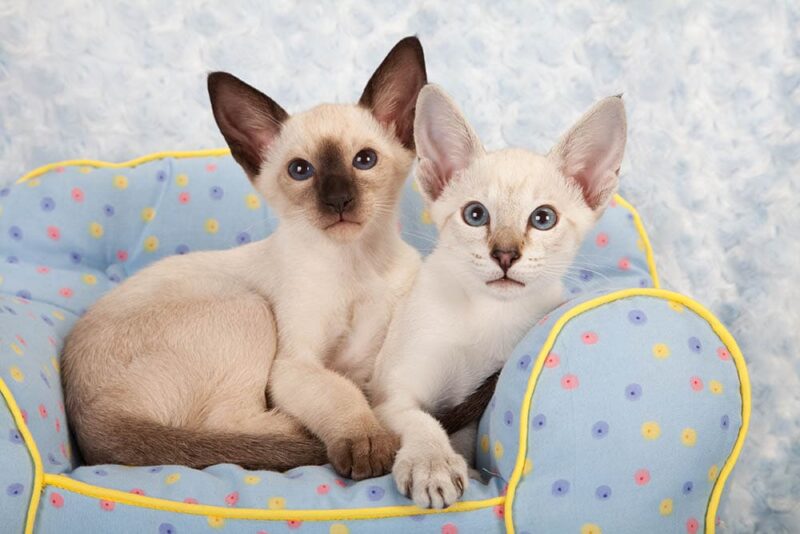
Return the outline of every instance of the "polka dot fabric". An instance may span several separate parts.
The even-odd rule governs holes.
[[[341,534],[363,532],[503,532],[509,525],[519,532],[701,532],[710,489],[721,472],[742,424],[742,396],[732,352],[694,311],[662,297],[637,293],[578,314],[554,335],[554,326],[565,313],[621,288],[653,288],[644,235],[638,231],[636,215],[620,197],[609,207],[564,280],[566,300],[527,335],[503,370],[495,397],[482,420],[477,447],[480,467],[491,476],[486,485],[474,480],[460,504],[445,513],[425,514],[396,492],[390,476],[355,483],[338,477],[329,466],[299,468],[286,473],[251,472],[232,465],[219,465],[200,471],[178,466],[81,466],[70,440],[59,377],[59,349],[76,319],[105,292],[158,258],[199,250],[232,248],[269,235],[278,221],[229,156],[212,155],[188,158],[154,158],[135,166],[116,168],[87,165],[58,165],[23,183],[0,190],[0,373],[6,405],[0,405],[0,519],[4,531],[22,532],[29,505],[28,525],[41,532],[103,531],[172,534],[188,532],[299,532]],[[426,254],[435,242],[435,230],[411,181],[402,199],[400,225],[406,240]],[[11,413],[17,414],[32,435],[35,449],[25,444]],[[530,380],[536,384],[529,413],[523,415]],[[539,354],[552,335],[552,350]],[[528,435],[520,450],[520,435],[524,428]]]

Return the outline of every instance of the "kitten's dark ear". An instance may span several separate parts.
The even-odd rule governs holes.
[[[561,140],[551,151],[548,156],[559,168],[565,176],[575,181],[580,187],[587,205],[595,211],[601,211],[617,189],[619,169],[623,158],[626,140],[626,115],[621,96],[607,97],[596,104],[563,136]]]
[[[251,181],[258,175],[262,162],[269,147],[279,133],[283,122],[289,117],[286,111],[269,97],[230,74],[223,72],[213,72],[208,77],[208,87],[213,113],[218,126],[232,152],[233,157],[244,169]]]
[[[421,90],[417,103],[417,110],[415,122],[415,135],[419,164],[417,170],[417,179],[424,194],[433,202],[438,198],[456,173],[467,168],[474,159],[485,153],[480,140],[452,99],[438,86],[431,84]]]
[[[369,80],[359,100],[359,104],[371,110],[378,121],[388,128],[392,129],[402,144],[410,150],[414,150],[413,126],[414,122],[415,104],[419,91],[427,82],[427,77],[423,50],[420,42],[414,35],[400,40],[389,53]]]

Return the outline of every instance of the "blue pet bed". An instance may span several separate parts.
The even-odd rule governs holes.
[[[69,434],[59,377],[59,349],[72,324],[95,300],[130,275],[162,257],[204,249],[227,249],[268,235],[277,222],[225,150],[158,154],[122,164],[82,161],[47,165],[0,192],[0,392],[0,530],[7,532],[96,532],[178,534],[193,532],[346,533],[375,532],[523,532],[592,534],[630,532],[713,532],[720,494],[744,442],[751,407],[745,364],[733,338],[712,314],[686,296],[660,289],[648,240],[635,209],[618,196],[587,240],[565,282],[565,303],[535,326],[514,351],[500,377],[495,396],[482,419],[477,444],[478,466],[489,478],[487,485],[473,480],[462,501],[444,511],[418,509],[396,491],[390,476],[358,482],[342,479],[329,467],[301,467],[285,473],[247,471],[235,465],[219,465],[200,471],[178,466],[82,466]],[[435,232],[411,183],[402,201],[402,227],[408,241],[425,253]]]

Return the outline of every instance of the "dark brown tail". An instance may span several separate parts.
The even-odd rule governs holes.
[[[279,431],[272,433],[266,428],[264,434],[249,434],[167,426],[151,421],[128,416],[94,418],[91,422],[85,420],[78,434],[80,447],[87,464],[158,465],[183,465],[199,469],[222,463],[236,464],[248,469],[283,471],[303,465],[319,465],[327,462],[326,449],[321,441],[307,432],[301,431],[290,433]]]

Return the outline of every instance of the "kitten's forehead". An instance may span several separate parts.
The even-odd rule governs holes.
[[[562,176],[554,164],[545,156],[519,149],[507,149],[489,153],[478,160],[470,171],[474,173],[473,186],[485,196],[486,200],[496,205],[514,205],[529,200],[548,198],[559,195],[564,185]]]
[[[359,149],[365,146],[376,149],[388,149],[389,138],[385,131],[369,111],[357,105],[339,104],[323,104],[292,116],[284,125],[281,137],[281,143],[300,153],[310,155],[319,150],[320,144],[335,138],[344,150]]]

